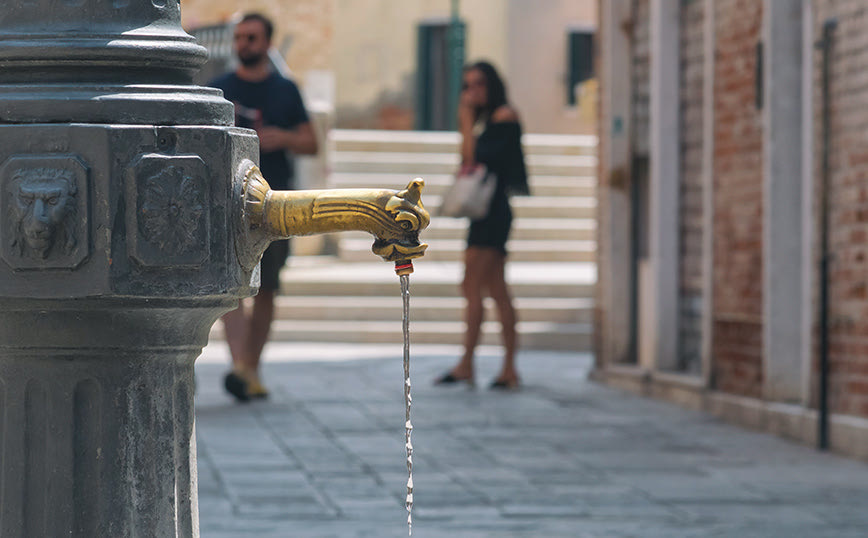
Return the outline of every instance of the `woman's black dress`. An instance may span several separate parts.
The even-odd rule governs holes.
[[[513,194],[529,194],[526,171],[521,143],[521,128],[518,122],[488,123],[476,142],[475,156],[476,162],[483,164],[497,176],[497,185],[487,217],[471,221],[467,242],[468,247],[473,246],[494,248],[506,255],[505,245],[508,239],[512,221],[512,213],[509,202],[509,196]]]

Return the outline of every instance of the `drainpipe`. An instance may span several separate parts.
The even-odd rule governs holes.
[[[837,19],[829,19],[824,23],[822,39],[818,45],[822,52],[822,133],[821,178],[821,217],[820,246],[821,252],[819,282],[819,391],[818,414],[818,432],[817,449],[826,451],[829,447],[829,408],[828,404],[829,364],[829,322],[828,318],[829,298],[829,264],[831,256],[829,249],[829,200],[830,166],[829,159],[830,135],[830,63],[833,41],[833,33],[837,26]]]

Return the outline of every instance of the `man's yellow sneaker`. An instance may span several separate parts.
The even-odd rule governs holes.
[[[258,379],[254,379],[249,381],[247,385],[247,394],[249,398],[263,399],[267,398],[269,394],[267,390]]]

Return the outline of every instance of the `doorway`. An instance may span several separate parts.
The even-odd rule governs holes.
[[[422,22],[418,27],[416,116],[415,125],[418,130],[455,130],[458,96],[453,94],[452,88],[460,86],[451,80],[455,72],[449,67],[457,63],[462,66],[464,60],[463,47],[450,46],[450,20]],[[462,20],[458,26],[458,42],[464,44],[466,26]]]

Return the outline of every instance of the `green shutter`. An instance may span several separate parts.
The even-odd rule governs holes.
[[[577,97],[574,90],[576,85],[589,79],[593,78],[593,34],[589,32],[575,31],[571,31],[568,37],[568,70],[569,74],[567,92],[567,104],[573,106],[577,104]]]
[[[417,61],[415,123],[416,130],[426,130],[430,129],[431,120],[429,103],[430,99],[429,93],[431,68],[430,63],[430,27],[423,24],[418,26],[417,38]]]

